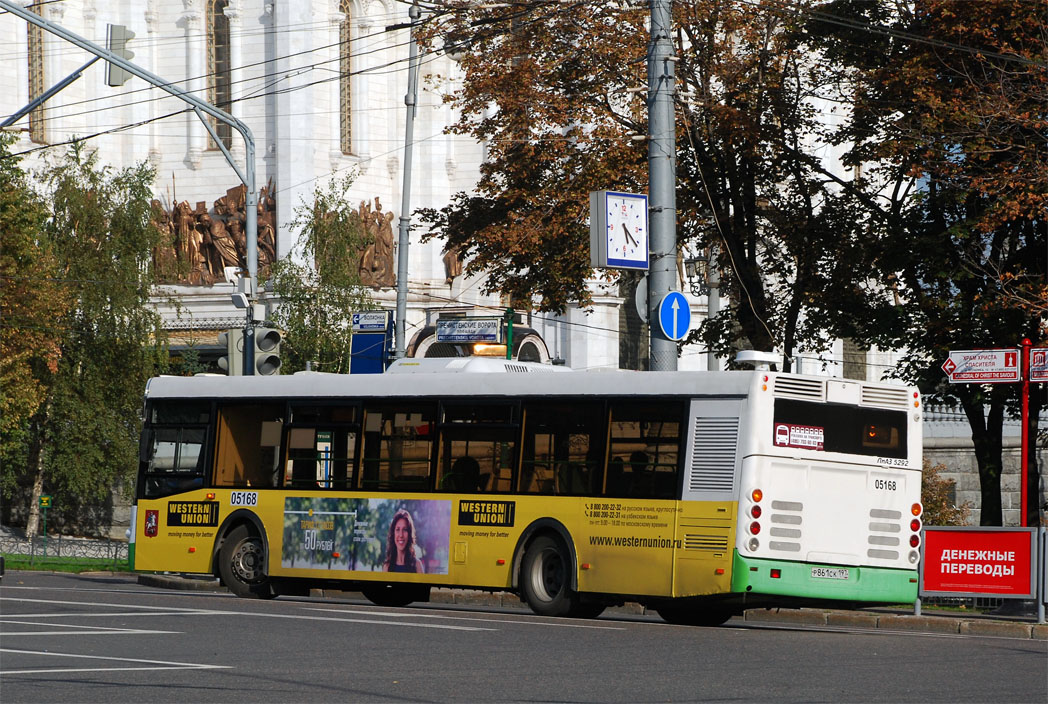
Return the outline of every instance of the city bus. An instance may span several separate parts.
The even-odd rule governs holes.
[[[313,587],[358,591],[377,605],[394,606],[427,600],[433,587],[513,592],[541,616],[597,617],[607,606],[636,601],[675,624],[717,625],[748,608],[905,603],[916,600],[921,528],[922,398],[912,387],[762,370],[701,372],[572,371],[563,367],[478,357],[400,360],[380,375],[338,375],[310,372],[268,377],[157,377],[148,382],[131,540],[134,570],[216,575],[238,597],[306,596]]]

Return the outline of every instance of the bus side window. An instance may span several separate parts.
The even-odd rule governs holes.
[[[403,491],[426,491],[430,486],[430,474],[435,424],[435,408],[429,404],[413,403],[377,404],[364,407],[364,431],[360,485],[362,489]]]
[[[679,463],[684,413],[683,403],[672,401],[657,404],[644,402],[625,401],[612,403],[611,410],[609,447],[612,458],[608,468],[608,479],[605,489],[605,495],[620,498],[671,499],[677,496],[679,477]]]
[[[282,404],[231,404],[219,407],[214,485],[232,487],[268,488],[275,486],[281,460],[282,418],[284,408]]]
[[[524,404],[524,439],[520,491],[526,493],[569,495],[583,495],[600,486],[603,479],[603,429],[607,423],[603,403],[598,402],[563,403],[536,402]]]

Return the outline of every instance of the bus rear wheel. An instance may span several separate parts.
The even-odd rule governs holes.
[[[219,554],[219,572],[223,582],[235,596],[245,598],[273,598],[276,594],[266,572],[265,548],[260,537],[251,533],[246,525],[239,525],[231,530],[226,536]]]
[[[537,614],[545,616],[574,616],[579,607],[578,596],[570,589],[569,568],[571,563],[566,551],[560,542],[550,536],[539,536],[532,541],[525,552],[521,573],[521,586],[524,598],[530,608]]]
[[[677,625],[703,626],[710,627],[723,625],[735,614],[732,610],[721,607],[681,607],[662,607],[655,610],[666,622]]]

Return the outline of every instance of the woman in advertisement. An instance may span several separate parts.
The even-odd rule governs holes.
[[[395,513],[390,525],[387,540],[386,552],[385,571],[392,572],[414,572],[421,573],[425,572],[422,560],[416,557],[416,533],[413,520],[409,512],[402,508]]]

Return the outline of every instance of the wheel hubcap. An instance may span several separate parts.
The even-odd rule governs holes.
[[[262,550],[260,544],[252,540],[246,540],[239,545],[232,556],[232,568],[235,575],[244,582],[255,582],[262,578]]]

